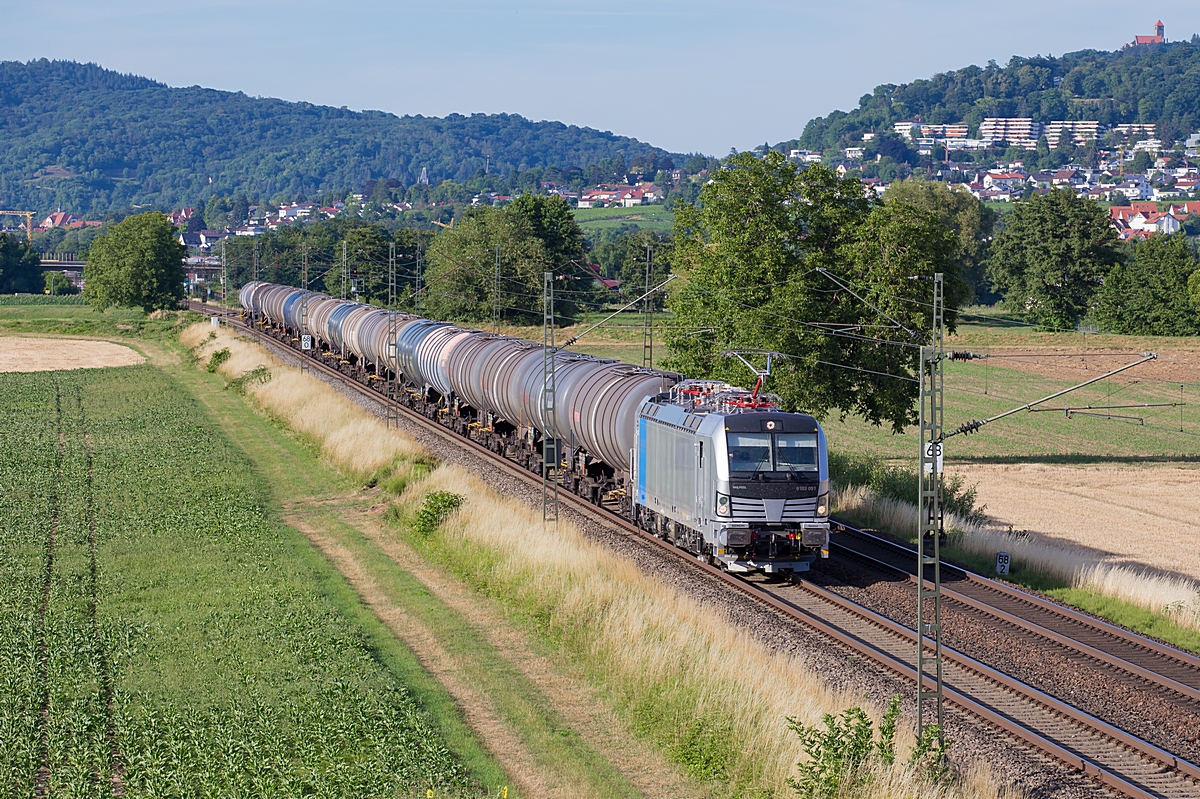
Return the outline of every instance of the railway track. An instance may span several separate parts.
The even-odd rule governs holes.
[[[943,646],[945,696],[948,702],[1084,773],[1117,792],[1135,799],[1187,799],[1200,797],[1200,767],[952,649]],[[917,679],[913,655],[917,633],[877,613],[808,581],[799,580],[787,592],[732,576],[648,534],[622,518],[564,491],[559,499],[577,513],[657,547],[724,584],[802,625],[816,630],[910,681]],[[471,452],[523,482],[540,485],[540,477],[399,403],[391,403],[413,425]],[[304,355],[293,346],[229,314],[226,320],[235,328],[303,360],[315,370],[342,382],[346,387],[384,406],[392,400],[318,358]],[[193,309],[211,314],[214,309],[193,303]]]
[[[1200,713],[1200,657],[1137,634],[1071,608],[1060,605],[1010,585],[942,562],[942,596],[947,605],[978,617],[987,617],[1072,650],[1106,669],[1115,670],[1169,693],[1176,702],[1183,701],[1193,712]],[[831,549],[861,562],[875,570],[902,576],[915,585],[915,550],[848,525],[839,524],[840,530],[831,537]]]

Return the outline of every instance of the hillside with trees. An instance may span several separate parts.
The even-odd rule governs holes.
[[[671,160],[672,154],[631,138],[555,122],[536,122],[511,114],[436,117],[404,116],[264,98],[197,87],[175,88],[149,79],[110,71],[96,65],[43,59],[26,63],[0,61],[0,195],[11,206],[47,211],[58,207],[97,217],[114,208],[147,206],[166,211],[186,205],[203,207],[210,196],[240,194],[265,201],[278,197],[316,199],[329,193],[339,199],[374,180],[400,187],[417,184],[424,170],[432,187],[449,178],[460,182],[486,171],[503,175],[540,167],[550,180],[606,181],[635,168],[654,174]]]
[[[1142,46],[1113,51],[1084,50],[1057,57],[1013,57],[1005,67],[990,61],[984,68],[974,65],[907,84],[883,84],[859,98],[859,107],[848,112],[836,111],[810,121],[796,144],[801,147],[821,151],[860,141],[863,133],[890,131],[895,122],[917,119],[930,124],[967,123],[973,136],[985,117],[1030,117],[1041,120],[1095,120],[1107,126],[1125,123],[1154,123],[1163,142],[1179,141],[1200,128],[1200,38],[1189,41]]]

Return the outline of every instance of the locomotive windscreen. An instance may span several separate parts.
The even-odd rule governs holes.
[[[791,433],[744,433],[728,432],[727,439],[730,472],[816,472],[818,468],[817,436],[813,434]]]

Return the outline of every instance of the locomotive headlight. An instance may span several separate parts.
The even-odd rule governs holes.
[[[816,506],[816,516],[827,516],[829,512],[829,493],[825,493],[818,496]]]
[[[716,509],[716,513],[718,516],[727,517],[731,515],[731,511],[730,496],[718,493],[717,496]]]

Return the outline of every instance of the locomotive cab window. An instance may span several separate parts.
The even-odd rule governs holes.
[[[729,432],[727,436],[730,472],[815,472],[819,470],[816,434],[754,433],[737,433]]]
[[[777,471],[808,472],[818,470],[817,438],[815,434],[775,434],[775,462]]]
[[[729,467],[731,471],[772,471],[771,444],[771,433],[728,433],[728,439]]]

